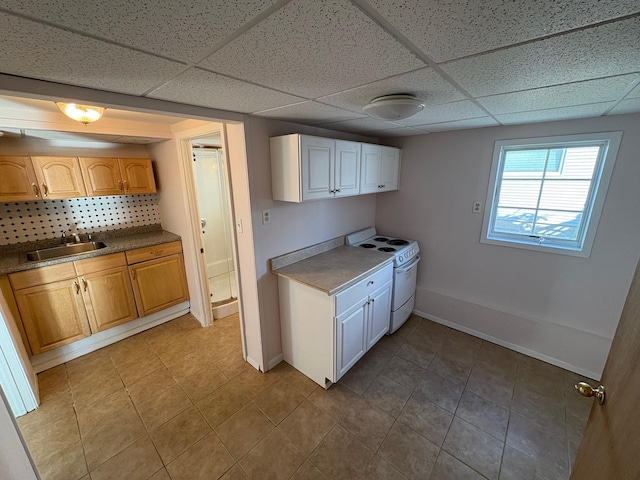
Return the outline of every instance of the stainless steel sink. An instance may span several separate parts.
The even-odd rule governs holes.
[[[38,261],[49,260],[67,256],[90,252],[107,247],[106,243],[99,241],[91,241],[93,242],[75,243],[71,243],[49,248],[26,252],[27,261]]]

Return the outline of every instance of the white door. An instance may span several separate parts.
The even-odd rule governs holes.
[[[300,136],[301,146],[302,194],[303,201],[333,197],[333,189],[335,141],[329,139],[306,136]]]
[[[335,176],[334,189],[336,197],[341,196],[358,195],[360,192],[360,143],[356,142],[342,141],[335,141]]]
[[[380,338],[386,334],[390,327],[391,294],[393,281],[389,281],[369,296],[368,313],[368,323],[367,350],[372,347]]]
[[[367,333],[366,316],[366,307],[367,297],[364,297],[351,308],[336,318],[336,376],[335,381],[339,380],[342,376],[347,371],[363,356],[366,351],[366,337]]]
[[[382,149],[379,145],[366,144],[362,144],[361,151],[361,171],[360,192],[361,194],[372,193],[377,193],[380,189],[380,169]]]
[[[400,161],[400,149],[393,147],[382,146],[382,150],[380,170],[380,184],[383,187],[378,190],[383,191],[398,190],[398,180]]]

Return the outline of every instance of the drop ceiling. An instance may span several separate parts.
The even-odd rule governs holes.
[[[381,137],[415,135],[431,132],[640,112],[640,3],[636,0],[442,0],[241,0],[237,1],[175,0],[168,2],[138,2],[127,0],[4,0],[0,6],[0,73],[220,109]],[[376,96],[407,92],[421,98],[426,106],[421,113],[401,121],[387,122],[366,117],[361,108]]]

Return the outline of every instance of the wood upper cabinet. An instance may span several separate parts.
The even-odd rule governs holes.
[[[79,159],[88,196],[95,196],[152,193],[156,192],[156,188],[151,161],[150,159],[138,159],[130,158],[124,159],[92,157],[81,157]]]
[[[31,158],[27,156],[0,156],[0,202],[11,201],[27,201],[40,199],[40,193],[38,183],[32,163]]]
[[[84,303],[92,333],[102,331],[117,325],[131,321],[138,317],[131,284],[129,278],[125,255],[120,253],[101,257],[91,258],[74,262]]]
[[[40,156],[36,157],[31,157],[36,176],[41,192],[42,198],[47,199],[75,198],[86,196],[86,190],[83,182],[80,165],[79,161],[77,157],[67,157]]]
[[[173,242],[164,244],[132,250],[126,254],[137,307],[140,316],[145,316],[188,300],[189,296],[182,252],[181,242]]]
[[[83,302],[79,284],[72,264],[68,263],[8,275],[14,289],[14,295],[26,333],[32,353],[36,355],[84,338],[91,334],[87,317]]]
[[[119,161],[124,188],[126,194],[135,194],[152,193],[156,192],[156,187],[153,173],[152,164],[150,159],[122,158]]]

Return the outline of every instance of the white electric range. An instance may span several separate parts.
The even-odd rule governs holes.
[[[380,235],[377,234],[374,226],[346,235],[346,244],[363,248],[393,254],[394,260],[393,291],[389,334],[394,333],[409,317],[414,308],[415,300],[417,265],[420,259],[419,254],[419,247],[416,241]]]

